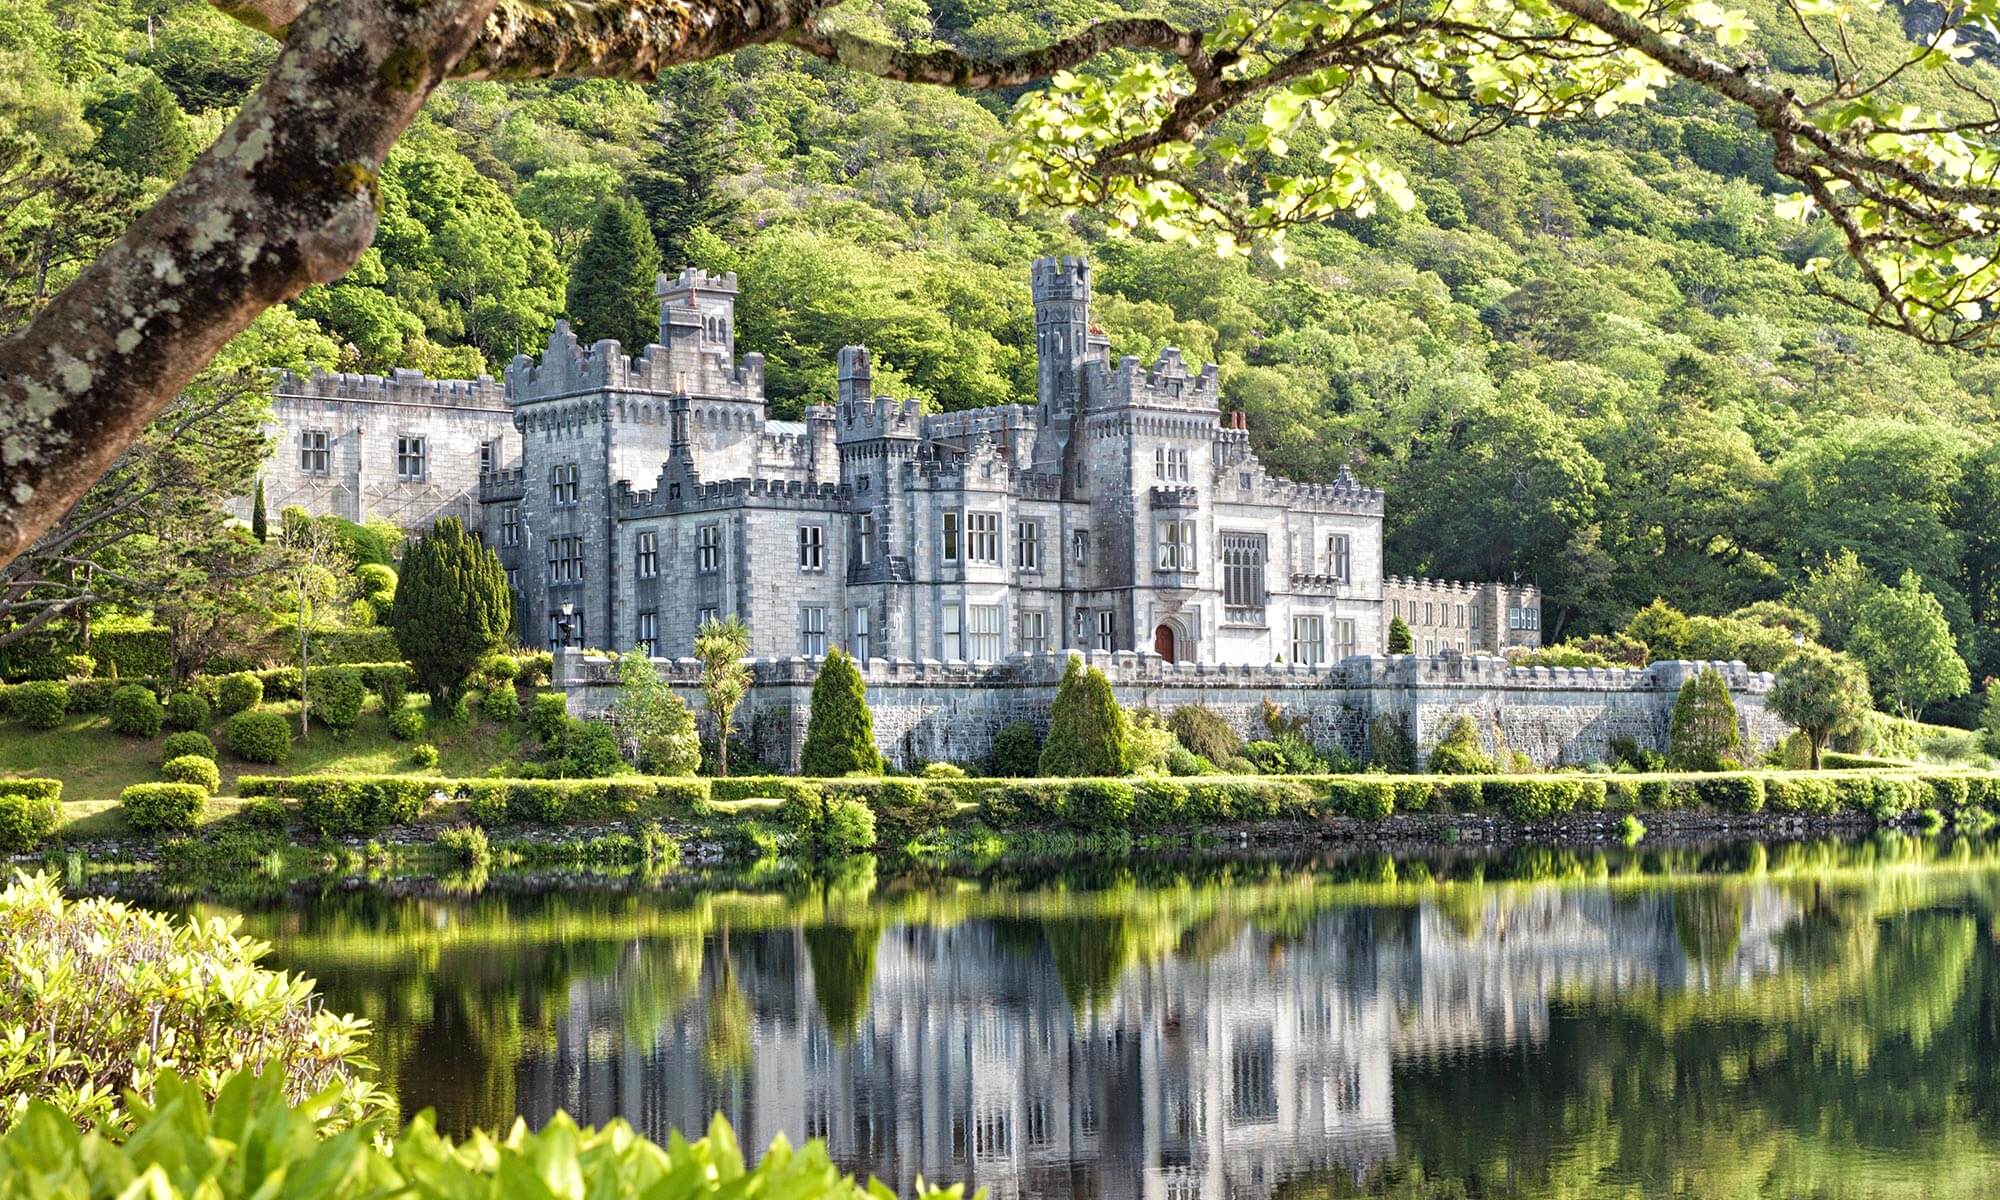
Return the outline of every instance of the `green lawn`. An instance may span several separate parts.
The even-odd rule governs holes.
[[[290,758],[278,766],[242,763],[227,752],[218,728],[208,732],[218,745],[224,796],[233,794],[238,776],[269,774],[402,774],[468,777],[484,776],[491,767],[513,761],[525,735],[519,722],[495,723],[479,719],[452,726],[431,726],[425,735],[440,751],[440,765],[433,771],[419,771],[410,764],[411,745],[390,736],[376,699],[370,697],[357,728],[340,734],[318,725],[304,738],[296,737],[296,701],[263,707],[293,717],[295,737]],[[116,802],[126,785],[159,780],[161,739],[143,740],[112,733],[106,715],[75,716],[55,731],[32,730],[14,721],[0,720],[0,777],[55,777],[64,781],[63,800],[73,804]],[[408,703],[427,712],[429,699],[418,693]]]

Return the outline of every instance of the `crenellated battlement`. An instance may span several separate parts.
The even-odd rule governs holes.
[[[332,373],[316,369],[304,377],[292,371],[278,372],[272,390],[275,397],[440,407],[453,407],[504,410],[506,402],[505,388],[486,374],[474,380],[435,380],[414,369],[397,369],[387,376],[355,373]]]
[[[1177,348],[1167,346],[1150,367],[1142,367],[1139,357],[1128,355],[1120,359],[1115,368],[1102,363],[1093,363],[1092,407],[1099,409],[1126,407],[1163,407],[1205,412],[1219,411],[1219,368],[1214,364],[1205,364],[1197,374],[1190,374]]]
[[[630,356],[621,342],[606,338],[586,347],[581,346],[566,321],[560,321],[540,357],[517,355],[506,370],[506,403],[519,406],[597,391],[647,392],[662,395],[696,395],[762,402],[764,370],[762,354],[752,352],[733,362],[722,346],[705,346],[684,355],[657,344],[648,344],[638,356]]]

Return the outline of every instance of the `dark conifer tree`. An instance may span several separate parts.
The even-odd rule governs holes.
[[[801,757],[801,773],[811,776],[836,777],[856,772],[879,772],[882,761],[873,736],[872,715],[866,703],[864,684],[852,658],[836,646],[828,652],[812,692],[809,722]]]
[[[631,182],[632,192],[642,206],[663,259],[670,270],[687,265],[687,240],[694,229],[703,227],[725,238],[737,219],[740,204],[722,182],[740,168],[738,150],[723,101],[722,73],[713,65],[704,63],[679,68],[661,77],[661,119],[650,137],[653,145]]]
[[[1390,624],[1387,637],[1387,653],[1392,654],[1413,654],[1413,638],[1411,630],[1401,617],[1395,617]]]
[[[1113,776],[1122,773],[1129,723],[1102,671],[1085,667],[1081,656],[1071,656],[1051,709],[1051,725],[1040,757],[1040,774],[1047,777]]]
[[[567,297],[568,316],[581,341],[589,343],[608,338],[618,339],[633,354],[657,338],[658,314],[655,287],[661,259],[639,204],[623,196],[610,198],[600,210],[572,268]]]
[[[251,529],[254,537],[260,544],[268,540],[268,521],[263,480],[259,477],[256,482],[253,500],[253,508],[251,520]]]
[[[412,666],[416,685],[432,697],[434,713],[453,712],[483,658],[506,644],[511,624],[511,597],[499,557],[468,534],[456,518],[446,518],[407,547],[389,620],[399,649]]]

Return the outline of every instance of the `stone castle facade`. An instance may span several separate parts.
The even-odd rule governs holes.
[[[1083,260],[1043,258],[1032,265],[1038,365],[1037,402],[941,414],[875,393],[867,349],[840,351],[837,398],[791,423],[766,417],[761,355],[736,352],[736,278],[690,270],[659,280],[659,340],[635,357],[614,340],[583,347],[562,323],[539,358],[516,357],[503,382],[315,374],[280,378],[272,410],[279,450],[264,479],[271,512],[291,503],[357,520],[378,516],[415,530],[442,516],[462,516],[507,565],[525,643],[686,655],[703,620],[734,613],[749,624],[757,657],[815,657],[838,644],[861,658],[996,662],[1069,650],[1152,653],[1167,662],[1322,667],[1385,650],[1389,621],[1402,616],[1421,655],[1495,653],[1540,644],[1540,596],[1533,586],[1384,577],[1382,551],[1384,496],[1348,475],[1312,485],[1271,476],[1253,454],[1243,420],[1223,415],[1215,366],[1193,369],[1170,347],[1152,363],[1111,358],[1106,336],[1090,322],[1091,272]]]

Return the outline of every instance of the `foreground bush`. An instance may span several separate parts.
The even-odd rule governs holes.
[[[353,729],[358,722],[369,691],[360,672],[352,667],[335,667],[312,671],[310,681],[312,714],[330,728],[339,731]]]
[[[185,833],[195,829],[204,810],[208,793],[204,787],[191,782],[138,783],[125,788],[120,796],[121,807],[128,823],[137,831],[152,833]],[[213,771],[213,763],[194,758],[193,762],[204,763]]]
[[[292,1103],[320,1095],[333,1127],[375,1118],[385,1111],[385,1099],[359,1074],[364,1022],[326,1012],[313,1002],[313,981],[257,967],[258,944],[236,936],[230,923],[175,920],[106,900],[65,901],[52,877],[20,877],[0,894],[0,1127],[20,1122],[34,1100],[54,1107],[5,1140],[12,1161],[0,1168],[0,1196],[55,1193],[14,1191],[60,1166],[48,1159],[50,1139],[74,1139],[73,1125],[120,1131],[136,1116],[123,1107],[128,1090],[145,1100],[167,1072],[178,1072],[201,1097],[219,1093],[229,1072],[244,1068],[271,1072],[269,1103],[251,1107],[252,1120],[272,1120],[279,1094]],[[276,1160],[302,1159],[314,1149],[309,1135]],[[20,1171],[21,1154],[39,1155],[34,1173]],[[170,1156],[190,1153],[194,1144],[154,1148]],[[162,1098],[194,1099],[167,1083]],[[123,1189],[102,1176],[95,1187]],[[211,1145],[190,1162],[218,1151]]]
[[[32,851],[54,832],[60,822],[62,781],[53,779],[0,779],[0,854],[14,854]]]
[[[819,1141],[797,1150],[778,1139],[753,1167],[746,1164],[730,1127],[718,1116],[703,1139],[658,1145],[638,1136],[621,1120],[599,1130],[581,1130],[562,1113],[537,1133],[518,1123],[501,1141],[481,1132],[455,1145],[438,1136],[429,1117],[420,1118],[398,1136],[383,1130],[382,1144],[363,1136],[325,1138],[326,1124],[306,1109],[289,1106],[299,1098],[276,1079],[228,1078],[211,1110],[199,1088],[168,1076],[157,1082],[155,1102],[134,1115],[136,1128],[127,1140],[80,1132],[59,1109],[36,1105],[0,1143],[0,1200],[115,1200],[128,1194],[154,1200],[360,1200],[388,1196],[425,1197],[435,1200],[485,1200],[490,1197],[643,1197],[647,1200],[699,1200],[706,1197],[765,1197],[786,1200],[894,1200],[888,1191],[861,1187],[832,1164]],[[918,1200],[963,1200],[963,1189],[925,1191]]]
[[[225,740],[233,754],[244,761],[274,765],[283,762],[290,752],[292,739],[289,724],[281,714],[251,710],[238,713],[230,718],[224,728]]]

